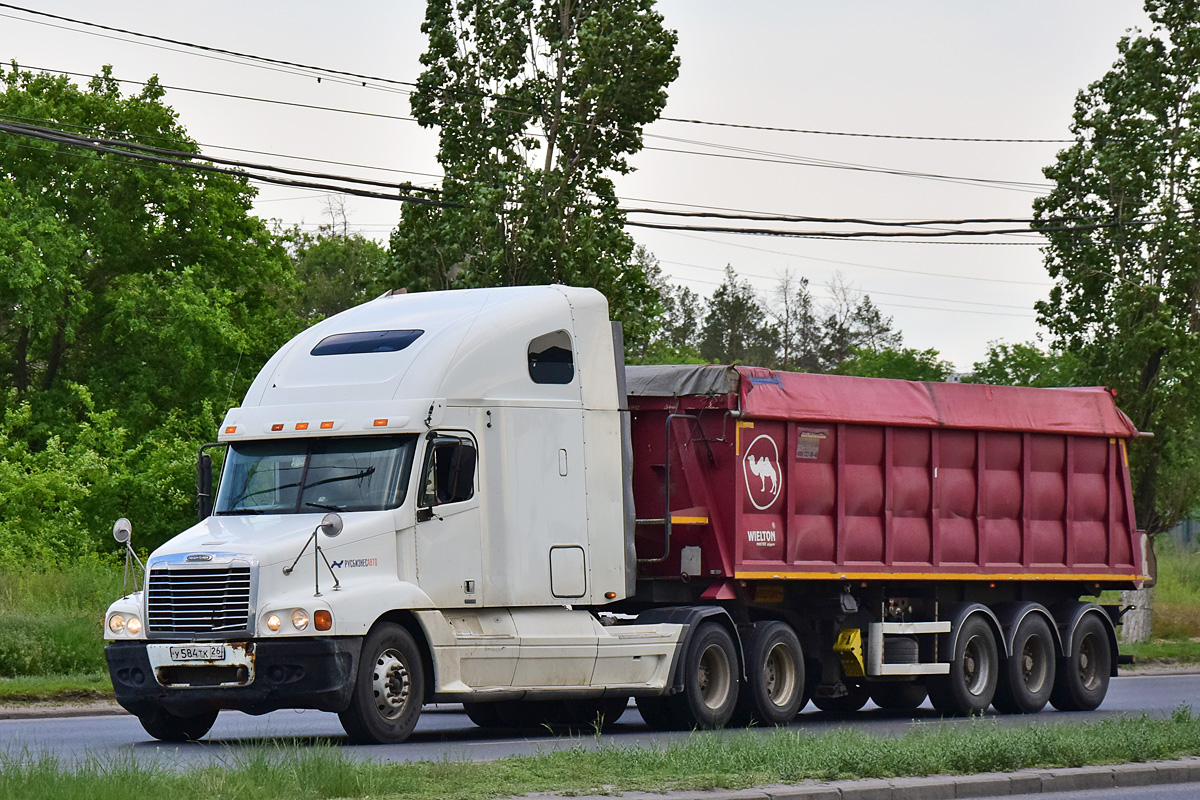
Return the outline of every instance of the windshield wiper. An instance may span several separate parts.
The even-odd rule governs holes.
[[[329,511],[340,512],[344,510],[343,508],[335,505],[311,502],[306,502],[305,506],[313,507]]]
[[[374,465],[361,470],[343,475],[336,476],[305,484],[304,490],[306,491],[314,487],[329,483],[347,480],[358,479],[372,475],[376,469]]]

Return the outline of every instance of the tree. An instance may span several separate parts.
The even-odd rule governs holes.
[[[623,321],[629,341],[645,340],[659,311],[656,296],[638,262],[615,197],[612,175],[630,172],[627,157],[642,148],[642,127],[657,118],[666,101],[666,87],[677,77],[676,35],[665,27],[651,0],[508,0],[486,3],[429,0],[423,27],[430,44],[421,59],[425,67],[410,103],[421,126],[439,128],[439,159],[444,171],[441,206],[406,206],[391,240],[394,283],[414,290],[539,283],[593,286],[607,295],[614,317]]]
[[[946,380],[953,372],[953,365],[943,360],[936,349],[917,350],[913,348],[885,348],[874,350],[864,347],[853,348],[849,357],[840,363],[834,371],[838,374],[855,376],[938,382]]]
[[[818,372],[822,370],[821,354],[824,349],[824,333],[819,318],[822,312],[818,308],[810,291],[807,278],[795,279],[790,270],[783,273],[775,290],[775,303],[772,312],[779,332],[780,344],[779,363],[781,369],[805,372]]]
[[[723,283],[717,289],[708,304],[701,337],[700,353],[706,360],[716,363],[736,363],[754,366],[774,366],[778,344],[778,330],[770,323],[768,314],[762,306],[749,283],[738,279],[731,266],[727,266]]]
[[[1036,226],[1046,236],[1045,265],[1056,282],[1048,299],[1037,306],[1040,321],[1052,332],[1052,345],[1078,358],[1078,378],[1083,382],[1110,386],[1138,428],[1156,434],[1130,450],[1137,518],[1151,532],[1164,530],[1194,507],[1200,494],[1200,255],[1200,232],[1195,217],[1200,197],[1200,6],[1195,2],[1146,1],[1153,30],[1122,37],[1113,69],[1077,95],[1073,120],[1075,139],[1044,172],[1055,183],[1051,194],[1034,202]]]
[[[195,521],[192,491],[196,446],[210,439],[226,407],[243,393],[261,363],[302,325],[292,313],[294,273],[284,248],[260,220],[248,214],[255,190],[240,178],[160,165],[7,133],[0,137],[0,508],[0,554],[50,560],[67,559],[114,547],[106,532],[118,515],[134,516],[141,545],[154,545]],[[107,67],[83,89],[63,77],[25,72],[0,69],[0,115],[69,130],[194,153],[198,152],[153,77],[138,94],[124,97]]]
[[[894,330],[892,318],[884,316],[867,295],[856,291],[838,274],[831,286],[831,300],[826,304],[823,340],[821,351],[821,364],[824,371],[833,371],[857,349],[861,348],[875,352],[901,346],[902,336]]]
[[[655,257],[643,246],[637,246],[634,256],[647,276],[649,283],[658,294],[662,307],[662,314],[655,320],[656,324],[642,342],[627,342],[626,357],[630,363],[653,364],[694,364],[705,363],[699,352],[700,327],[703,320],[703,304],[699,295],[690,289],[666,281]]]
[[[999,385],[1026,386],[1047,388],[1072,386],[1077,384],[1075,359],[1072,354],[1046,351],[1033,343],[1008,344],[995,341],[990,343],[984,360],[975,362],[972,375],[965,382]]]
[[[72,385],[85,385],[98,407],[117,409],[121,423],[142,432],[161,423],[170,408],[196,413],[206,398],[225,398],[250,379],[237,371],[239,360],[264,360],[298,325],[282,311],[291,288],[291,271],[285,253],[261,221],[247,214],[255,191],[242,179],[145,163],[109,153],[97,154],[66,145],[7,135],[0,139],[0,379],[15,389],[14,399],[30,401],[35,422],[53,427],[74,407]],[[29,121],[51,121],[56,127],[198,153],[171,109],[162,103],[163,90],[153,77],[139,94],[124,98],[107,68],[83,90],[64,77],[20,72],[16,66],[1,74],[0,113]],[[0,407],[9,402],[7,394],[0,394]]]

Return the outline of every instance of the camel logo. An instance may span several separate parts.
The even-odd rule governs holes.
[[[743,471],[750,500],[757,510],[766,510],[773,506],[780,494],[781,486],[781,477],[777,444],[770,435],[764,434],[754,439],[746,451],[743,461]]]

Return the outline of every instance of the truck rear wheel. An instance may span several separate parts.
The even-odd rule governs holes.
[[[354,743],[400,743],[409,737],[417,722],[423,705],[424,689],[424,675],[420,652],[411,634],[400,625],[383,623],[376,626],[367,636],[362,649],[355,685],[349,707],[339,714],[340,722]]]
[[[792,628],[784,622],[770,621],[758,625],[753,632],[746,653],[746,682],[739,694],[734,718],[740,726],[755,721],[769,725],[780,725],[790,723],[799,712],[804,697],[805,681],[805,667],[800,643]]]
[[[908,711],[916,709],[924,702],[928,695],[925,685],[918,681],[892,682],[879,682],[870,687],[870,698],[880,709]]]
[[[964,716],[984,712],[992,702],[998,680],[999,665],[997,644],[990,625],[981,614],[974,614],[966,619],[960,628],[948,675],[931,676],[927,684],[930,701],[941,714],[952,716]]]
[[[214,724],[218,714],[217,710],[189,716],[177,716],[159,708],[153,714],[141,715],[137,718],[147,733],[159,740],[171,742],[194,741],[206,735]]]
[[[1058,672],[1049,700],[1054,707],[1063,711],[1089,711],[1098,707],[1106,696],[1112,664],[1112,650],[1105,625],[1095,614],[1089,614],[1080,621],[1074,636],[1074,644],[1071,654],[1059,661]]]
[[[1056,668],[1055,645],[1049,625],[1040,614],[1029,614],[1021,621],[1014,636],[1012,656],[1004,661],[993,704],[996,709],[1004,713],[1038,713],[1049,700],[1055,682]]]
[[[639,697],[637,701],[640,713],[650,727],[657,730],[715,729],[727,725],[732,718],[737,704],[739,680],[737,650],[732,637],[723,626],[709,622],[700,624],[688,642],[683,665],[683,691],[671,696],[653,697]]]
[[[824,696],[814,693],[811,699],[813,704],[820,710],[831,713],[849,713],[858,711],[865,705],[869,697],[869,693],[865,686],[853,684],[845,684],[846,693],[839,696]]]

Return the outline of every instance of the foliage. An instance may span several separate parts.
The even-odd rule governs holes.
[[[430,761],[387,764],[353,760],[329,741],[291,747],[271,741],[233,753],[211,766],[179,768],[157,761],[113,760],[88,757],[75,761],[14,750],[0,755],[0,797],[105,800],[134,796],[213,800],[403,797],[412,800],[482,800],[538,793],[611,794],[633,791],[699,790],[799,782],[808,779],[888,778],[1153,761],[1200,754],[1200,722],[1185,705],[1165,719],[1123,716],[1092,723],[1039,723],[1016,727],[981,719],[954,726],[917,726],[882,743],[879,736],[848,728],[818,734],[797,730],[697,733],[656,748],[618,746],[602,740],[597,744],[491,761]]]
[[[390,269],[390,260],[386,248],[358,233],[339,233],[325,226],[314,235],[295,227],[281,233],[293,263],[298,286],[294,314],[308,325],[375,298],[392,287],[386,286],[386,277]]]
[[[1073,353],[1061,353],[1042,350],[1036,343],[1024,343],[1010,344],[994,341],[989,344],[984,360],[974,363],[973,373],[965,382],[999,385],[1028,386],[1046,388],[1076,386],[1076,359]]]
[[[657,118],[666,101],[666,87],[677,77],[676,35],[665,27],[651,0],[505,0],[493,3],[461,3],[454,0],[429,0],[424,25],[429,47],[420,59],[425,67],[411,100],[414,115],[422,126],[439,128],[439,160],[444,170],[441,206],[406,206],[391,240],[394,285],[420,290],[456,287],[556,283],[596,287],[608,297],[613,317],[622,321],[629,342],[646,340],[658,310],[656,296],[637,260],[615,197],[612,175],[630,172],[627,157],[642,148],[642,127]]]
[[[1200,344],[1200,232],[1194,221],[1200,188],[1200,5],[1148,0],[1145,7],[1153,25],[1149,34],[1135,33],[1119,40],[1117,61],[1109,72],[1077,95],[1073,126],[1076,138],[1044,172],[1056,184],[1051,194],[1034,202],[1036,225],[1047,237],[1046,266],[1056,281],[1048,300],[1037,304],[1039,319],[1052,332],[1054,346],[1076,357],[1081,382],[1111,386],[1137,427],[1156,435],[1131,450],[1137,518],[1151,532],[1166,529],[1195,505],[1200,493]]]
[[[731,266],[727,266],[724,281],[714,293],[707,305],[699,347],[701,355],[710,362],[735,363],[756,366],[771,366],[776,363],[779,340],[779,333],[760,304],[751,285],[746,281],[738,279]]]
[[[12,135],[0,139],[0,553],[54,563],[114,549],[108,532],[117,515],[132,517],[142,546],[157,543],[191,524],[195,447],[209,439],[227,403],[246,389],[258,366],[301,325],[293,312],[294,271],[281,244],[249,210],[254,191],[246,181],[224,175],[173,168]],[[82,89],[64,77],[26,72],[0,69],[0,115],[128,141],[198,153],[153,77],[137,95],[123,96],[108,67]]]
[[[884,348],[877,351],[857,346],[833,371],[837,374],[867,377],[939,382],[944,381],[953,373],[953,365],[941,359],[936,349],[917,350],[913,348]]]
[[[700,364],[705,362],[698,352],[699,331],[703,318],[703,300],[691,289],[666,282],[656,259],[644,246],[637,246],[634,256],[643,269],[651,285],[659,296],[663,312],[653,320],[647,337],[627,344],[626,359],[628,363],[645,364]]]

